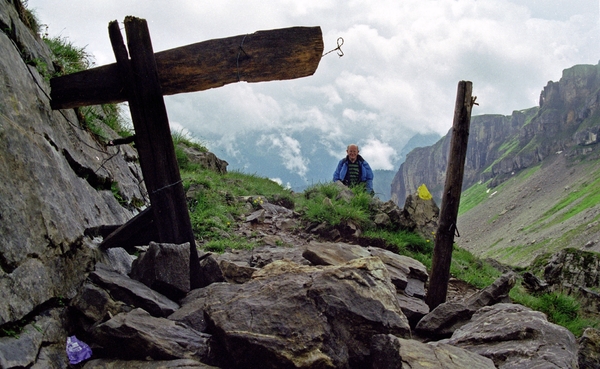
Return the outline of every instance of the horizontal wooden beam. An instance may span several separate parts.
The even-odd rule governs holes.
[[[323,54],[323,41],[320,27],[292,27],[282,29],[259,31],[255,33],[205,41],[156,53],[155,57],[162,94],[167,95],[205,90],[240,81],[253,82],[294,79],[312,75],[316,70]],[[121,102],[127,100],[126,89],[118,71],[117,64],[115,63],[51,79],[51,108],[56,109],[74,108],[79,106]]]

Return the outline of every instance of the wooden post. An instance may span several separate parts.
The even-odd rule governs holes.
[[[472,106],[474,102],[472,95],[472,83],[468,81],[461,81],[458,85],[453,124],[452,134],[446,174],[446,179],[440,212],[439,224],[435,239],[430,281],[426,298],[426,302],[431,310],[446,301],[455,231],[461,194],[469,131]]]
[[[190,242],[190,266],[191,288],[200,287],[200,269],[198,256],[183,187],[176,158],[166,109],[159,81],[154,55],[146,20],[127,16],[124,23],[128,42],[128,47],[131,59],[127,59],[127,52],[117,22],[110,22],[109,32],[120,75],[124,80],[133,123],[136,134],[135,141],[146,186],[150,199],[154,223],[158,232],[158,242],[181,244]]]

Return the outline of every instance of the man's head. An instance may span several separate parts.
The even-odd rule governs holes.
[[[358,145],[354,144],[349,144],[346,151],[349,159],[351,162],[355,162],[357,159],[359,151]]]

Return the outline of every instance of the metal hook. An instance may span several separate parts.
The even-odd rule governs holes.
[[[340,57],[344,56],[344,54],[340,47],[344,44],[344,40],[342,37],[338,37],[337,42],[337,47],[333,49],[322,55],[322,57],[332,52],[337,50],[338,51],[338,56]]]

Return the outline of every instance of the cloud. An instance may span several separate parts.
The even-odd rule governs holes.
[[[302,155],[301,146],[299,141],[285,134],[272,134],[268,135],[263,135],[257,145],[267,145],[277,150],[277,153],[281,159],[283,164],[290,172],[297,173],[300,177],[305,178],[308,171],[308,165],[310,161]]]
[[[373,170],[392,170],[396,169],[394,162],[397,158],[398,154],[396,150],[380,140],[371,138],[367,140],[359,146],[361,155],[370,165]]]
[[[349,142],[360,142],[365,155],[372,155],[370,163],[380,169],[389,168],[406,142],[416,133],[445,135],[452,125],[457,83],[463,80],[473,81],[473,93],[480,105],[474,107],[473,114],[509,114],[513,111],[536,106],[541,91],[548,81],[557,81],[565,68],[578,64],[597,64],[600,57],[599,3],[591,0],[577,0],[545,2],[537,0],[305,0],[263,0],[233,1],[183,0],[170,2],[127,0],[82,1],[78,0],[29,0],[42,22],[48,24],[50,35],[62,35],[93,53],[99,65],[114,63],[114,58],[107,31],[108,22],[115,19],[121,22],[128,14],[147,19],[154,49],[159,51],[202,41],[297,25],[321,26],[325,51],[335,49],[339,37],[343,38],[343,58],[332,53],[322,58],[314,75],[296,80],[233,84],[206,91],[165,97],[169,119],[187,129],[218,154],[243,159],[246,148],[238,147],[239,138],[252,136],[263,137],[265,143],[293,174],[307,175],[311,148],[299,138],[307,132],[333,157],[340,157]]]

